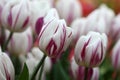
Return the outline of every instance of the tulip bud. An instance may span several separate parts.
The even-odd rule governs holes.
[[[87,24],[90,24],[85,27],[89,27],[87,28],[88,32],[91,31],[96,31],[102,33],[108,33],[109,30],[108,30],[111,24],[112,20],[113,19],[115,15],[113,11],[105,5],[103,3],[99,8],[95,10],[90,14],[89,14],[87,18],[88,18],[87,21],[88,19]]]
[[[32,32],[31,28],[26,29],[24,32],[18,33],[14,33],[8,45],[8,50],[10,53],[19,55],[20,54],[25,54],[31,49],[33,41]],[[8,31],[6,31],[6,35],[9,36],[10,32]]]
[[[78,66],[75,61],[73,57],[71,63],[71,69],[73,76],[75,79],[76,80],[84,80],[85,74],[85,67],[81,66]],[[87,76],[87,80],[99,80],[99,68],[98,67],[96,68],[89,68]]]
[[[86,18],[80,18],[82,19],[78,19],[74,20],[72,24],[71,23],[71,27],[73,30],[73,41],[75,44],[78,40],[80,36],[85,35],[85,31],[86,27],[85,29],[86,22]]]
[[[48,1],[41,0],[43,1],[39,0],[40,1],[36,0],[35,1],[31,1],[31,13],[32,11],[31,15],[32,13],[31,20],[31,24],[33,28],[33,30],[36,34],[37,33],[38,36],[39,34],[39,33],[42,27],[44,22],[43,19],[46,15],[50,8],[50,3],[46,2]]]
[[[51,57],[55,57],[60,56],[61,53],[65,50],[66,50],[66,49],[70,43],[72,36],[72,29],[66,26],[66,24],[64,20],[59,20],[59,19],[55,17],[50,17],[54,15],[53,13],[48,13],[48,14],[45,18],[46,22],[45,20],[45,23],[42,28],[38,38],[39,40],[39,48],[47,55]]]
[[[112,57],[111,55],[112,59],[112,64],[115,69],[120,70],[120,38],[114,47],[112,53]]]
[[[110,37],[116,41],[117,40],[120,38],[120,25],[119,20],[120,22],[120,14],[118,14],[113,20],[113,21],[110,28],[109,35]]]
[[[15,73],[13,65],[10,59],[6,53],[1,52],[1,49],[0,51],[0,80],[14,80],[15,77]]]
[[[81,36],[78,41],[75,47],[75,54],[74,56],[77,64],[82,66],[91,67],[95,67],[100,65],[100,64],[103,60],[105,56],[105,53],[107,45],[107,37],[104,33],[102,34],[101,34],[97,32],[90,32],[85,36]]]
[[[38,63],[42,58],[43,57],[43,53],[42,50],[41,52],[39,48],[35,47],[32,49],[32,52],[28,54],[28,59],[27,57],[26,63],[28,67],[29,71],[29,73],[31,76],[33,72]],[[51,69],[51,61],[49,57],[46,57],[44,64],[43,72],[42,76],[42,80],[45,80],[45,77],[46,73],[50,71]],[[36,80],[38,80],[40,71],[39,71],[36,77]],[[39,70],[40,70],[40,69],[39,68]]]
[[[81,6],[77,0],[60,0],[58,1],[57,1],[56,5],[56,9],[57,9],[59,13],[61,18],[65,19],[65,20],[69,26],[73,20],[80,17],[82,15],[82,11]]]
[[[4,6],[1,16],[1,19],[2,25],[11,31],[19,32],[24,30],[28,27],[30,16],[30,11],[29,7],[30,9],[29,1],[27,0],[21,0],[23,1],[19,0],[14,0],[12,1],[11,1]]]

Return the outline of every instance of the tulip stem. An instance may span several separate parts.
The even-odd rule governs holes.
[[[14,32],[12,31],[11,31],[9,36],[3,47],[3,51],[5,51],[10,40],[11,39]]]
[[[39,69],[43,64],[45,60],[46,56],[45,53],[41,60],[38,64],[33,73],[30,80],[35,80],[35,77],[39,70]]]
[[[88,69],[90,68],[86,67],[85,66],[85,71],[84,80],[87,80],[88,74]]]
[[[44,67],[44,62],[40,70],[39,79],[37,80],[41,80],[42,76],[43,69]]]

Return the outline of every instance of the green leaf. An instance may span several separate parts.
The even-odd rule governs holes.
[[[18,80],[29,80],[29,73],[28,68],[26,64],[24,64],[24,66],[23,70],[20,75]]]

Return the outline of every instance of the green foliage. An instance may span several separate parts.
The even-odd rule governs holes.
[[[29,72],[26,64],[24,64],[24,67],[18,79],[16,80],[29,80]]]

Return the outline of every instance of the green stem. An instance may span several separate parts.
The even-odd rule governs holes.
[[[3,51],[5,51],[9,42],[12,37],[13,33],[13,31],[11,31],[9,36],[3,47]]]
[[[62,74],[64,78],[64,80],[69,80],[66,73],[63,68],[60,62],[58,60],[58,67],[59,67]]]
[[[42,76],[43,69],[44,67],[44,62],[40,70],[39,79],[37,80],[41,80]]]
[[[87,77],[88,73],[88,69],[90,68],[86,67],[85,68],[85,73],[84,80],[87,80],[88,75]]]
[[[38,72],[40,67],[41,67],[45,60],[46,56],[45,53],[43,57],[41,60],[38,64],[36,68],[35,69],[35,70],[32,75],[30,80],[35,80],[35,77]]]
[[[3,26],[1,26],[1,38],[3,38],[3,41],[5,38],[5,30]],[[1,47],[3,51],[4,40],[3,42],[2,40]]]

